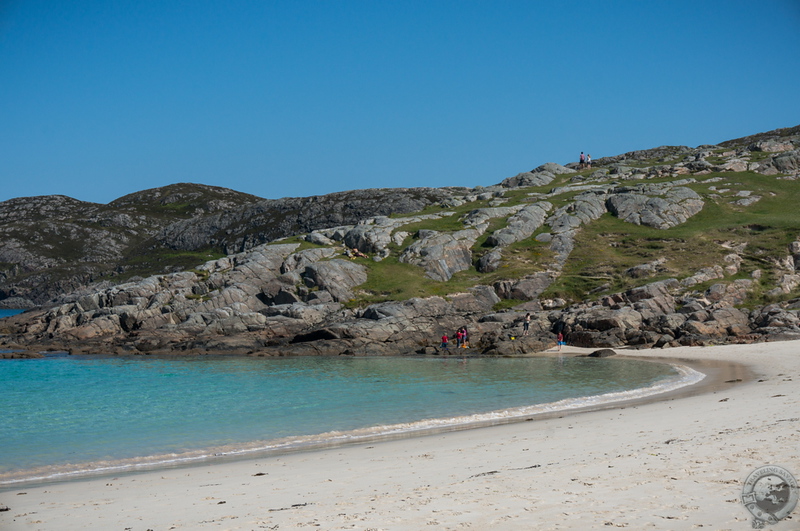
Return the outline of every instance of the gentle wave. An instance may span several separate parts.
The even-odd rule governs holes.
[[[704,379],[706,375],[687,366],[671,364],[678,375],[643,388],[561,400],[549,403],[505,409],[471,415],[423,420],[414,422],[375,426],[348,431],[332,431],[315,435],[287,437],[280,439],[204,449],[176,454],[166,454],[109,461],[97,461],[90,463],[49,466],[0,474],[0,486],[7,487],[23,483],[53,482],[93,476],[132,472],[162,468],[173,468],[227,458],[252,457],[276,453],[333,447],[338,445],[422,434],[432,432],[484,426],[515,421],[556,412],[610,405],[619,402],[644,398],[672,391],[698,383]]]

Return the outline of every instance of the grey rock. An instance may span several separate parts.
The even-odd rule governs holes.
[[[531,172],[536,173],[543,173],[548,172],[552,174],[557,175],[574,173],[576,172],[572,169],[556,163],[549,162],[539,166]]]
[[[525,172],[518,174],[515,176],[504,180],[500,183],[503,187],[508,188],[527,187],[544,186],[551,183],[555,179],[556,175],[548,171],[543,171],[539,172]]]
[[[587,355],[588,357],[592,357],[599,358],[608,357],[616,355],[615,351],[611,349],[599,349]]]
[[[733,204],[740,206],[746,207],[756,203],[761,199],[761,196],[753,195],[754,196],[749,196],[738,200],[733,202]]]
[[[36,306],[35,302],[29,299],[22,297],[13,296],[0,300],[0,308],[5,309],[27,309],[32,308]]]
[[[644,278],[656,275],[657,274],[662,273],[666,270],[662,265],[667,262],[663,257],[648,263],[635,266],[625,270],[624,274],[632,278]]]
[[[329,246],[334,244],[334,240],[328,237],[317,231],[313,231],[305,237],[306,241],[319,245],[324,245]]]
[[[481,224],[475,228],[462,230],[451,233],[441,233],[434,231],[420,231],[420,239],[413,243],[402,252],[399,259],[403,262],[421,266],[426,270],[426,276],[438,281],[447,281],[457,272],[465,270],[472,266],[472,253],[471,249],[477,239],[487,228],[488,224]]]
[[[685,287],[688,287],[711,280],[724,277],[724,269],[720,266],[712,266],[714,267],[703,268],[697,273],[680,281],[681,285]]]
[[[354,297],[352,289],[367,281],[366,267],[340,258],[328,261],[315,263],[306,267],[303,276],[313,281],[314,285],[329,292],[335,301],[339,302],[349,300]]]
[[[785,141],[774,139],[769,139],[756,142],[747,147],[751,151],[772,152],[770,153],[789,151],[795,149],[794,144],[790,141]]]
[[[303,271],[309,265],[324,259],[330,258],[336,255],[341,251],[333,248],[316,248],[312,249],[307,249],[287,256],[280,266],[280,273],[285,273],[293,271]],[[274,273],[274,269],[270,270]]]
[[[502,249],[493,249],[493,250],[483,255],[478,261],[476,265],[477,272],[485,273],[489,273],[497,270],[500,266],[502,262]]]
[[[786,174],[795,172],[800,170],[800,150],[795,150],[773,157],[772,164],[778,172]]]
[[[606,202],[609,211],[621,219],[639,225],[643,225],[661,229],[665,229],[679,225],[702,210],[704,202],[693,190],[684,187],[658,186],[641,185],[634,187],[621,187],[613,190]]]
[[[516,205],[511,207],[503,207],[481,208],[473,210],[466,215],[463,221],[465,225],[474,227],[485,223],[492,219],[512,216],[524,208],[524,205]]]
[[[527,239],[539,228],[543,225],[546,219],[548,211],[552,208],[552,204],[548,202],[540,202],[525,207],[509,218],[507,227],[495,231],[487,240],[487,244],[491,246],[507,246],[513,243]]]
[[[543,272],[530,275],[518,280],[506,280],[495,282],[493,287],[498,296],[504,299],[529,300],[534,300],[552,284],[554,277],[551,273]]]

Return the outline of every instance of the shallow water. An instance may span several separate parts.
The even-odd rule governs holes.
[[[439,358],[221,358],[199,357],[166,358],[64,357],[0,361],[0,412],[0,484],[36,477],[42,478],[106,468],[125,469],[147,462],[164,463],[258,449],[298,446],[370,435],[411,431],[433,426],[450,426],[498,416],[524,414],[533,405],[550,404],[547,408],[576,407],[596,400],[587,397],[612,393],[624,399],[636,388],[679,385],[687,377],[673,366],[634,360],[574,358],[443,359]]]

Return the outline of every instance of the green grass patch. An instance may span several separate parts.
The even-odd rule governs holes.
[[[197,251],[178,251],[160,248],[128,257],[123,263],[124,273],[119,276],[120,281],[135,276],[147,276],[161,273],[184,270],[189,270],[197,273],[196,267],[210,260],[219,259],[227,255],[216,249],[209,249]]]
[[[735,196],[715,200],[708,198],[708,183],[701,182],[689,186],[706,197],[703,210],[683,224],[667,230],[660,230],[627,223],[607,214],[578,231],[574,250],[567,262],[561,276],[542,296],[547,297],[558,296],[572,300],[588,299],[590,291],[606,286],[598,295],[620,291],[662,278],[685,278],[705,267],[725,265],[724,257],[740,244],[745,244],[739,276],[746,279],[754,269],[761,269],[772,286],[777,277],[776,261],[787,255],[788,244],[800,237],[800,216],[796,215],[796,205],[800,203],[800,188],[794,183],[747,172],[718,174],[730,184],[712,183],[719,186],[751,191],[763,199],[748,207],[734,205]],[[633,279],[622,274],[627,268],[653,261],[660,258],[666,258],[664,275],[642,279]]]
[[[408,223],[397,228],[395,232],[400,231],[404,231],[413,234],[422,229],[434,230],[441,232],[452,232],[464,229],[465,227],[459,215],[455,214],[450,216],[446,216],[436,219],[430,219]]]
[[[401,301],[416,297],[426,297],[436,295],[444,296],[459,290],[454,283],[437,281],[426,277],[425,272],[421,267],[400,262],[397,257],[391,256],[379,262],[375,262],[369,259],[360,259],[356,260],[368,268],[368,278],[367,282],[357,287],[357,298],[347,303],[348,307],[362,307],[370,304],[392,300]]]

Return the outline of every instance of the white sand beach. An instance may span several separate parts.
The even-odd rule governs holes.
[[[708,376],[718,382],[704,393],[611,409],[576,413],[547,419],[270,457],[1,491],[0,504],[10,509],[0,513],[0,530],[116,529],[120,530],[215,529],[376,529],[397,530],[442,529],[675,529],[750,530],[752,517],[740,501],[745,478],[760,465],[781,465],[800,478],[800,341],[644,351],[620,351],[620,355],[703,362],[711,360],[738,362],[748,369]],[[769,530],[800,529],[800,508]]]

